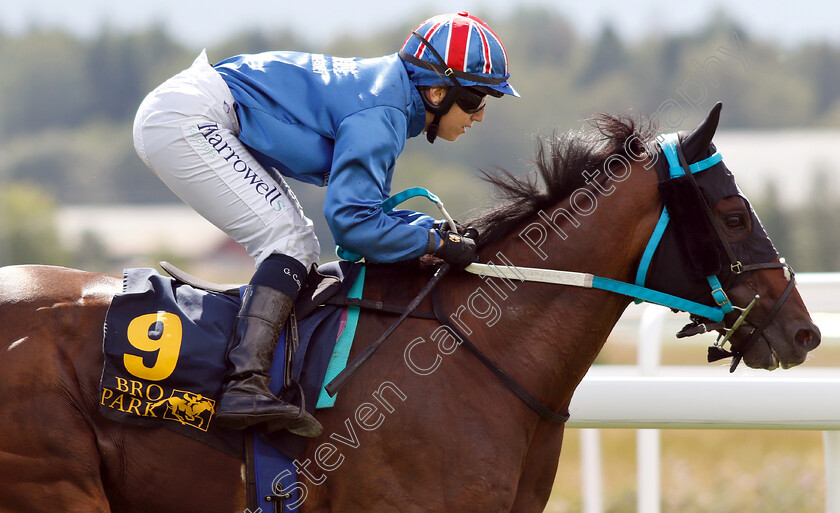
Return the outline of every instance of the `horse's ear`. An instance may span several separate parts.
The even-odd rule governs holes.
[[[718,102],[711,110],[706,119],[687,136],[682,143],[683,152],[689,163],[694,162],[703,157],[711,142],[716,131],[719,120],[722,107],[722,103]]]

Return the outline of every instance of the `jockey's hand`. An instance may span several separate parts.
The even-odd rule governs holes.
[[[470,227],[465,227],[455,219],[456,230],[458,234],[464,235],[474,240],[479,236],[477,229]],[[444,219],[434,221],[433,227],[436,231],[443,233],[446,231],[450,231],[449,222]]]
[[[433,254],[439,258],[451,264],[458,269],[462,269],[474,262],[477,261],[476,245],[473,239],[450,231],[443,231],[441,234],[441,243]]]

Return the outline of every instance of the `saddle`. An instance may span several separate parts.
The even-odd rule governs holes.
[[[314,264],[302,286],[295,304],[295,314],[298,319],[304,318],[320,306],[326,305],[328,301],[336,295],[341,287],[341,278],[333,274],[328,274],[320,271],[317,265]],[[162,260],[159,264],[162,269],[175,279],[194,288],[205,291],[238,296],[243,285],[234,285],[214,283],[192,275],[170,263]]]

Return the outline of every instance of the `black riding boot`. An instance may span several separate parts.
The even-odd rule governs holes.
[[[256,424],[270,422],[272,429],[286,429],[295,434],[312,437],[320,434],[324,430],[319,422],[310,414],[294,405],[282,401],[269,390],[269,372],[280,333],[293,307],[293,300],[284,293],[267,286],[249,285],[244,294],[227,352],[228,371],[223,384],[223,392],[218,404],[215,419],[218,426],[230,429],[243,429]]]

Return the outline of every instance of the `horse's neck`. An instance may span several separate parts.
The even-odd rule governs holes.
[[[591,185],[586,188],[589,193],[577,193],[515,229],[509,237],[483,252],[483,256],[497,264],[503,264],[503,257],[517,266],[577,271],[624,281],[632,281],[637,266],[661,210],[656,188],[655,172],[636,164],[623,182],[608,182],[599,188]],[[503,300],[505,315],[499,319],[498,326],[488,333],[491,338],[508,342],[497,346],[497,358],[518,359],[524,368],[543,367],[530,385],[542,388],[559,406],[570,400],[572,392],[594,360],[621,314],[630,301],[627,297],[601,291],[556,285],[515,283],[521,292],[513,291]],[[597,198],[597,204],[592,208],[590,198]],[[488,289],[496,289],[489,283]]]
[[[519,266],[579,271],[614,279],[629,280],[633,275],[661,210],[656,187],[656,177],[653,169],[646,169],[643,164],[634,165],[628,177],[620,182],[610,181],[598,186],[590,185],[579,189],[569,197],[524,222],[502,241],[484,250],[483,255],[492,260],[494,256],[503,255]]]

